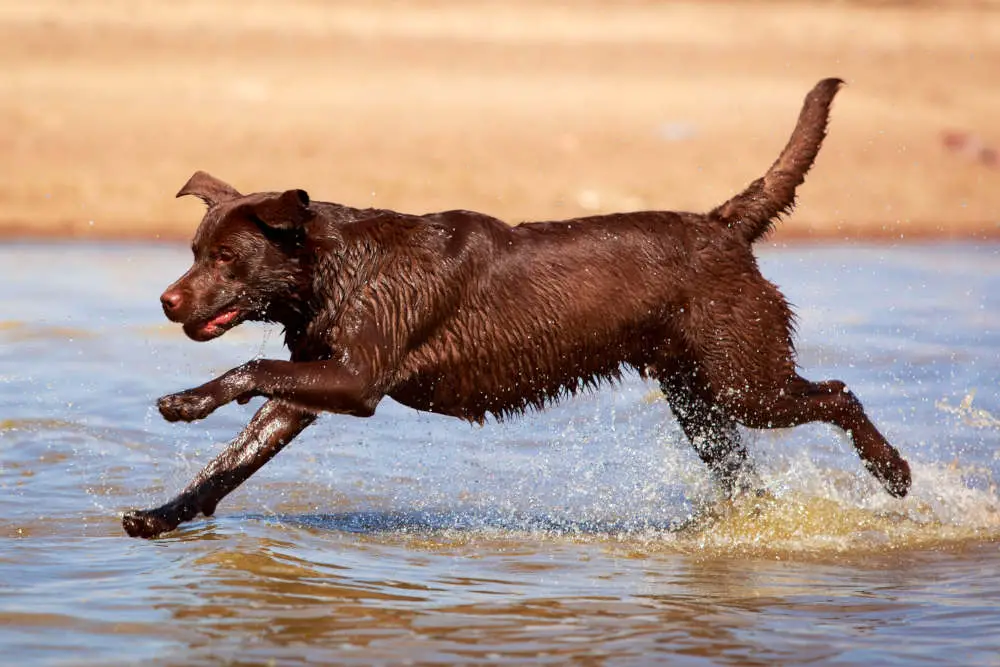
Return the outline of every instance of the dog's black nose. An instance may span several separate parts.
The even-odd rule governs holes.
[[[182,303],[182,296],[180,292],[176,290],[168,290],[162,294],[160,299],[164,312],[168,317],[175,313],[180,307]]]

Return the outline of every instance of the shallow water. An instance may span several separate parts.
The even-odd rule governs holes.
[[[1000,445],[1000,246],[802,247],[762,252],[762,269],[798,306],[800,363],[807,378],[842,378],[860,396],[874,420],[914,465],[914,490],[906,500],[892,500],[865,474],[845,439],[824,425],[748,435],[772,497],[730,506],[722,504],[653,387],[636,378],[512,423],[477,427],[384,403],[372,420],[328,415],[221,505],[217,514],[153,542],[128,539],[118,525],[121,510],[160,503],[179,489],[247,420],[256,406],[227,406],[198,425],[167,425],[152,408],[156,396],[197,384],[255,355],[281,356],[277,331],[246,325],[209,344],[194,344],[163,319],[156,297],[188,264],[187,250],[167,245],[0,245],[0,357],[0,650],[10,664],[452,664],[936,664],[1000,665]]]

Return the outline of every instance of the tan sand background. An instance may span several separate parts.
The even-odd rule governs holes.
[[[776,238],[1000,236],[1000,170],[975,149],[1000,145],[1000,2],[641,2],[521,0],[309,1],[0,0],[0,236],[37,236],[187,238],[201,217],[201,203],[172,196],[196,168],[209,171],[245,191],[303,187],[317,199],[419,212],[447,208],[474,208],[514,221],[639,208],[708,209],[741,188],[770,165],[790,131],[804,94],[820,77],[839,76],[850,82],[835,104],[831,134],[801,195],[798,211]],[[949,131],[960,132],[970,150],[949,150],[942,138]]]

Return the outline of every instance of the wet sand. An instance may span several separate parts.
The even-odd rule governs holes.
[[[247,191],[304,187],[317,199],[419,212],[472,207],[514,222],[640,208],[707,210],[766,170],[789,134],[804,94],[819,77],[840,76],[850,83],[835,103],[831,135],[800,196],[798,213],[780,226],[776,239],[1000,237],[1000,171],[988,152],[999,143],[1000,3],[814,3],[746,2],[674,3],[519,0],[501,2],[429,1],[138,3],[122,0],[2,0],[0,12],[0,236],[187,239],[200,218],[200,202],[172,197],[194,170],[205,169]]]

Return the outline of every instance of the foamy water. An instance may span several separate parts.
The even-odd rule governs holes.
[[[903,501],[889,498],[863,470],[846,439],[820,425],[746,434],[768,492],[759,498],[723,503],[655,390],[637,378],[511,423],[475,427],[385,402],[371,420],[328,415],[222,504],[217,514],[153,542],[130,540],[119,529],[121,510],[161,503],[185,484],[247,420],[256,406],[228,406],[198,425],[167,425],[152,408],[157,396],[202,382],[256,355],[281,356],[276,332],[247,325],[208,345],[189,342],[159,312],[157,295],[189,262],[183,248],[131,245],[10,245],[0,248],[5,290],[0,316],[0,647],[13,664],[216,664],[222,662],[294,664],[505,663],[708,664],[996,664],[1000,653],[1000,496],[995,485],[1000,471],[1000,247],[963,245],[770,249],[763,253],[762,269],[798,306],[800,363],[806,378],[842,378],[860,396],[873,420],[913,464],[914,489]]]

